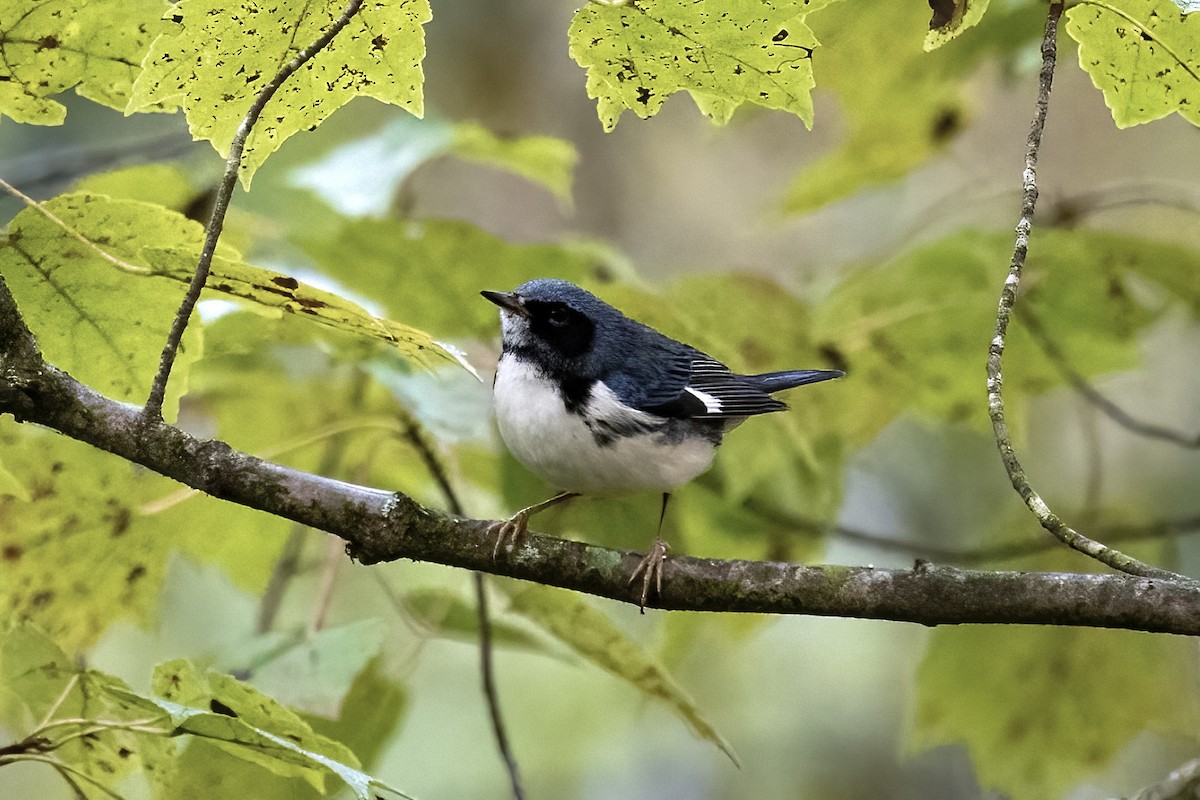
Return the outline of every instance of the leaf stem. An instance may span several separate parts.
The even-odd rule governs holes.
[[[1064,7],[1062,0],[1051,0],[1041,49],[1042,64],[1039,76],[1039,91],[1026,149],[1021,213],[1017,224],[1015,246],[1008,274],[999,299],[994,337],[988,349],[987,368],[988,409],[1001,458],[1013,486],[1043,528],[1067,545],[1117,570],[1142,577],[1176,581],[1193,586],[1197,584],[1187,577],[1145,563],[1075,531],[1053,512],[1031,485],[1016,454],[1006,422],[1002,389],[1002,362],[1008,326],[1014,309],[1023,269],[1026,260],[1038,195],[1036,169],[1046,118],[1056,59],[1058,23]]]
[[[363,0],[350,0],[345,9],[321,35],[284,65],[255,98],[233,137],[224,174],[216,192],[211,216],[197,266],[174,319],[161,355],[159,366],[142,413],[146,420],[161,420],[167,384],[183,336],[208,275],[239,173],[244,149],[249,135],[265,107],[285,81],[329,44],[360,10]]]

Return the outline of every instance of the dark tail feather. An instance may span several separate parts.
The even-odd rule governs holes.
[[[840,370],[791,370],[743,377],[747,382],[765,392],[772,393],[808,384],[844,377],[845,373]]]

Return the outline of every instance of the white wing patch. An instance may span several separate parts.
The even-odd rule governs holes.
[[[707,393],[690,386],[684,390],[698,399],[703,403],[708,414],[720,414],[722,410],[721,402],[718,399]]]

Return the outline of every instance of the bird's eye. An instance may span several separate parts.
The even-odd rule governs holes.
[[[567,325],[570,319],[570,312],[568,308],[561,305],[552,307],[548,312],[547,320],[550,324],[556,327],[563,327]]]

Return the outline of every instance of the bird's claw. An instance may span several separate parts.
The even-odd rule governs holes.
[[[646,602],[649,596],[650,587],[653,582],[657,596],[661,596],[663,567],[668,549],[667,543],[658,537],[645,557],[641,560],[633,572],[628,582],[631,585],[642,574],[642,588],[639,605],[640,609],[644,613]]]
[[[525,535],[527,531],[529,515],[529,509],[523,509],[506,520],[495,523],[488,528],[487,535],[496,537],[493,552],[493,560],[497,559],[502,546],[507,542],[507,550],[511,550]]]

